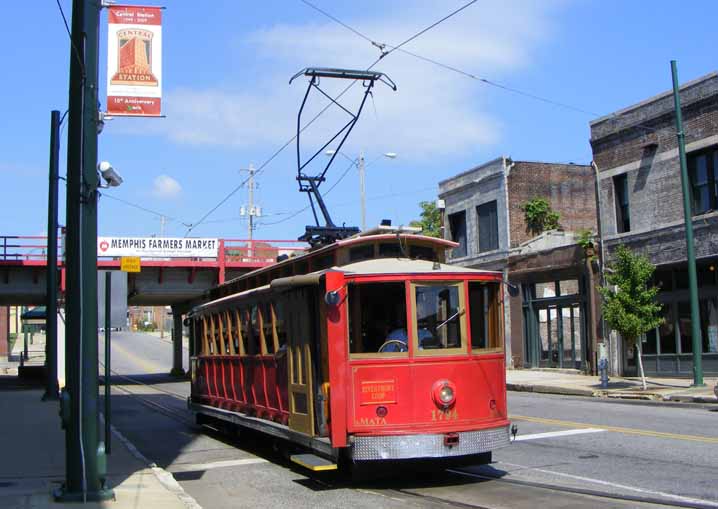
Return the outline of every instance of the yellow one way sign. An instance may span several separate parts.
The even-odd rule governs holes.
[[[140,257],[121,257],[121,271],[128,272],[140,272],[141,268]]]

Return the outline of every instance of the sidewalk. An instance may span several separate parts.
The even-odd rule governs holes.
[[[718,403],[713,391],[718,379],[714,377],[703,378],[706,386],[698,388],[691,387],[692,378],[679,378],[647,377],[647,391],[642,390],[641,378],[610,377],[607,389],[602,389],[599,376],[589,376],[571,372],[574,370],[525,370],[509,369],[506,373],[507,389],[513,391],[585,396],[604,398],[613,398],[673,402]]]
[[[43,390],[22,385],[16,377],[0,376],[0,438],[0,507],[5,509],[84,508],[106,508],[129,509],[150,507],[154,509],[176,509],[199,508],[195,501],[183,491],[171,475],[162,469],[152,465],[128,442],[115,431],[112,438],[112,453],[108,458],[108,485],[114,489],[115,501],[81,504],[55,503],[50,492],[60,486],[65,477],[65,434],[60,425],[58,402],[41,402]]]

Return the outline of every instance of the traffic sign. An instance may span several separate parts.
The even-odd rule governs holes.
[[[121,270],[125,272],[140,272],[141,268],[140,257],[135,257],[129,256],[131,257],[121,257]]]

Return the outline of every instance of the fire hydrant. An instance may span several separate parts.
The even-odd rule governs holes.
[[[609,379],[608,374],[608,360],[604,357],[599,360],[598,365],[599,375],[602,389],[608,389],[608,383]]]

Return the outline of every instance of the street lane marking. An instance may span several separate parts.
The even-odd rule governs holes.
[[[162,373],[166,371],[166,368],[160,365],[148,360],[142,358],[134,354],[118,344],[117,342],[112,342],[112,349],[117,350],[130,359],[131,361],[145,369],[149,373]]]
[[[718,437],[711,437],[663,432],[630,428],[611,426],[600,426],[600,429],[618,433],[680,440],[714,444],[718,444]],[[513,420],[519,420],[565,427],[589,429],[598,427],[598,425],[552,419],[515,415],[508,417]]]
[[[595,428],[582,428],[580,429],[574,429],[562,431],[558,431],[524,435],[518,435],[514,441],[520,441],[535,440],[549,438],[568,436],[607,431],[605,429]]]
[[[244,458],[246,459],[228,460],[197,464],[182,464],[172,465],[167,468],[172,472],[178,472],[201,471],[213,469],[264,463],[268,463],[268,460],[260,458]]]
[[[718,503],[708,500],[682,496],[669,493],[644,489],[597,479],[558,472],[505,462],[497,462],[505,465],[563,477],[584,482],[588,482],[649,495],[653,495],[691,504],[700,504],[718,508]],[[468,474],[468,472],[460,472]]]

